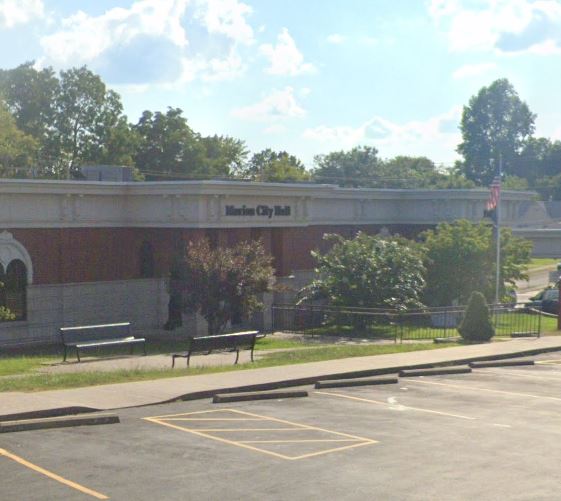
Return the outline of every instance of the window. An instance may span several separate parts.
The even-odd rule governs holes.
[[[155,275],[155,268],[154,253],[153,248],[150,242],[144,241],[141,246],[140,251],[140,276],[143,278],[153,278]]]
[[[0,294],[0,306],[4,306],[10,310],[15,316],[17,320],[25,320],[27,313],[26,288],[27,286],[27,270],[23,261],[17,259],[10,262],[4,275],[0,275],[0,280],[4,285]]]

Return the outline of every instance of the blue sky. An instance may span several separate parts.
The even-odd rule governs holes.
[[[458,126],[462,107],[481,87],[506,76],[537,116],[536,134],[561,140],[561,0],[95,0],[0,0],[0,67],[9,68],[33,59],[38,67],[51,66],[58,70],[86,64],[121,94],[128,119],[135,123],[144,109],[165,111],[168,106],[182,108],[192,127],[203,134],[224,134],[243,139],[252,152],[268,147],[291,152],[311,167],[314,155],[364,144],[375,146],[384,159],[398,155],[425,155],[442,165],[450,165],[457,157],[455,149],[460,139]]]

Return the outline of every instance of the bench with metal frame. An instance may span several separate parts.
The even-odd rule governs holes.
[[[196,353],[201,354],[209,354],[215,351],[219,351],[236,352],[236,358],[234,364],[238,363],[240,349],[244,349],[251,350],[251,361],[254,362],[254,350],[256,339],[265,336],[259,335],[259,331],[246,331],[240,332],[210,336],[188,337],[189,344],[186,351],[172,354],[172,368],[175,367],[175,358],[186,358],[188,368],[191,355]]]
[[[59,329],[64,350],[63,361],[66,361],[69,347],[75,349],[78,361],[80,363],[80,350],[121,345],[130,345],[130,354],[133,354],[133,348],[135,344],[143,344],[143,354],[146,355],[145,338],[137,338],[130,334],[130,322],[124,322],[122,323],[78,326],[72,327],[63,327]]]

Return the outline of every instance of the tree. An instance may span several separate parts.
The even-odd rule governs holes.
[[[10,114],[6,107],[0,104],[0,175],[6,177],[25,177],[34,164],[36,157],[38,145],[34,138],[18,129],[15,120]]]
[[[302,163],[298,158],[283,151],[277,152],[270,149],[266,149],[254,154],[250,160],[238,173],[240,177],[254,181],[267,182],[292,182],[305,181],[309,179],[309,174]]]
[[[243,166],[248,153],[245,143],[241,140],[226,136],[222,136],[214,135],[200,138],[204,152],[204,159],[199,169],[198,175],[202,177],[207,176],[211,178],[218,177],[231,177],[233,173],[240,170]]]
[[[57,161],[54,167],[55,171],[68,177],[76,173],[78,168],[86,162],[95,162],[101,156],[111,134],[111,130],[118,125],[122,115],[122,106],[119,95],[112,90],[108,90],[100,77],[84,67],[61,71],[59,92],[57,96],[54,123],[55,128],[49,142],[51,152],[56,155]]]
[[[23,64],[13,69],[7,70],[0,70],[0,92],[10,112],[15,119],[17,127],[22,131],[34,137],[42,143],[52,126],[55,112],[55,104],[59,89],[59,82],[52,68],[48,67],[41,70],[34,69],[34,61]]]
[[[488,342],[495,334],[495,330],[491,322],[489,310],[485,297],[481,292],[473,291],[471,295],[462,321],[458,330],[463,339],[467,341],[478,342]]]
[[[315,168],[312,172],[313,181],[320,183],[330,183],[345,187],[369,187],[373,185],[375,180],[380,177],[379,171],[381,163],[376,148],[367,146],[358,146],[349,151],[343,151],[333,152],[326,155],[319,155],[314,158]]]
[[[494,298],[496,272],[495,247],[491,226],[485,223],[474,224],[466,220],[459,220],[452,223],[442,223],[434,230],[425,231],[422,235],[425,248],[425,264],[427,271],[426,279],[427,283],[424,296],[425,303],[434,306],[447,306],[457,302],[465,305],[473,291],[482,291],[489,301]],[[507,284],[514,286],[516,280],[526,279],[525,271],[530,259],[532,245],[530,241],[512,236],[511,228],[501,228],[500,297],[505,294]]]
[[[187,311],[199,313],[207,320],[209,335],[219,334],[238,311],[246,315],[263,308],[263,304],[259,300],[259,295],[271,291],[274,277],[274,270],[272,266],[272,257],[266,253],[262,242],[243,242],[231,248],[212,248],[207,240],[203,239],[187,246],[181,272],[177,274],[181,281],[181,291],[183,298],[183,304]]]
[[[379,188],[412,189],[462,189],[475,187],[474,183],[456,172],[445,172],[438,170],[434,162],[426,157],[396,156],[395,158],[383,161],[380,170],[380,180],[376,182],[374,186]]]
[[[168,108],[167,113],[144,111],[135,127],[140,139],[139,146],[134,157],[135,163],[141,172],[149,174],[148,178],[161,176],[166,179],[193,177],[197,169],[205,155],[203,146],[199,140],[199,136],[188,126],[187,121],[182,115],[182,110],[178,108]]]
[[[471,97],[468,105],[464,106],[460,127],[462,134],[463,141],[456,150],[465,157],[462,169],[467,178],[472,180],[478,184],[486,185],[490,183],[495,174],[500,157],[502,157],[504,173],[516,174],[513,170],[514,160],[522,150],[524,141],[533,134],[535,116],[530,110],[527,104],[520,99],[514,88],[507,79],[500,79],[495,81],[488,87],[483,87],[476,95]]]
[[[390,308],[401,309],[421,306],[420,296],[425,284],[424,277],[425,270],[421,253],[415,244],[400,238],[384,238],[359,232],[353,239],[345,239],[339,235],[330,234],[323,237],[333,243],[331,249],[323,255],[315,250],[312,254],[317,263],[316,270],[317,277],[299,293],[300,302],[323,298],[327,300],[330,305],[348,307]]]

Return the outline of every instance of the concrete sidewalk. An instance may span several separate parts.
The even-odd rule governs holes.
[[[213,374],[190,376],[62,390],[30,393],[8,392],[0,394],[0,417],[12,414],[42,411],[65,407],[86,407],[99,410],[104,410],[153,404],[181,398],[186,399],[202,398],[217,392],[225,392],[243,389],[249,390],[266,389],[310,384],[320,379],[332,379],[394,373],[401,369],[427,367],[444,364],[463,363],[470,361],[530,355],[550,351],[561,351],[561,335],[540,338],[520,339],[485,344],[462,346],[432,350],[352,358]]]

